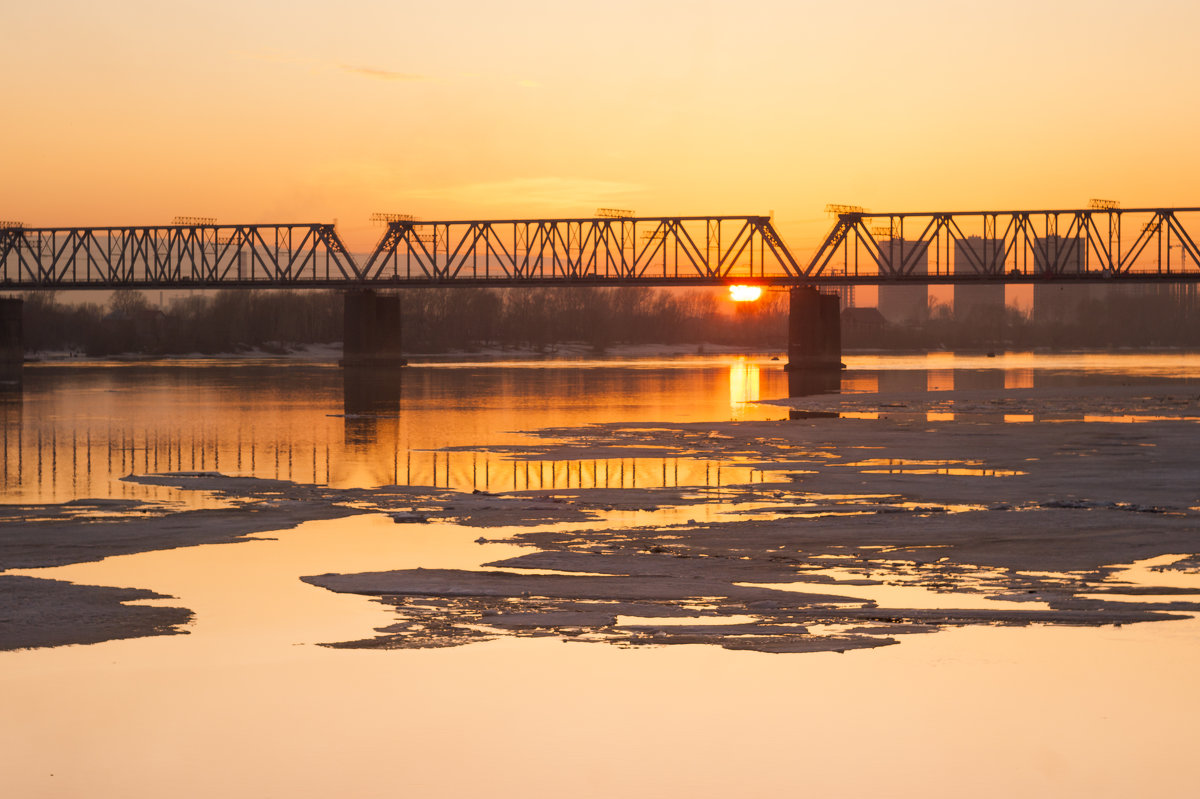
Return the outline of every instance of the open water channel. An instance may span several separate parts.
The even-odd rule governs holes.
[[[154,550],[49,568],[18,568],[7,572],[84,584],[148,589],[171,598],[141,602],[189,609],[195,615],[177,634],[0,652],[0,763],[5,795],[23,797],[632,796],[1192,796],[1195,719],[1200,716],[1200,621],[1190,612],[1175,620],[1119,625],[962,625],[859,651],[775,654],[705,645],[613,646],[554,636],[501,636],[466,645],[378,649],[332,648],[321,645],[367,638],[392,621],[392,609],[368,596],[330,591],[298,579],[310,575],[421,568],[466,569],[529,551],[504,539],[517,529],[467,527],[447,518],[401,525],[379,512],[254,534],[239,542]],[[345,489],[399,485],[529,496],[563,491],[696,489],[705,498],[676,511],[701,524],[780,476],[759,458],[685,452],[541,452],[548,438],[527,433],[608,424],[812,423],[804,410],[772,404],[790,393],[782,363],[763,355],[665,359],[461,363],[409,366],[398,381],[348,376],[331,363],[226,361],[30,364],[21,390],[0,393],[0,493],[12,519],[65,512],[61,504],[87,498],[128,501],[88,506],[87,517],[226,506],[228,497],[121,479],[127,476],[202,471]],[[1005,355],[849,356],[839,390],[848,404],[814,423],[909,413],[944,426],[971,415],[937,403],[939,396],[1024,397],[1022,405],[994,413],[999,428],[1070,422],[1120,428],[1157,421],[1144,407],[1038,407],[1038,393],[1146,386],[1148,391],[1200,396],[1198,355]],[[1195,571],[1156,572],[1152,567],[1200,553],[1200,534],[1194,548],[1110,565],[1130,584],[1200,589]],[[880,588],[905,592],[904,608],[930,603],[930,591],[899,584]],[[923,466],[954,481],[953,467],[940,462]],[[1200,510],[1194,494],[1178,498],[1185,512]],[[1187,409],[1170,423],[1195,427]],[[991,601],[963,594],[959,607]],[[811,407],[830,414],[828,397]]]

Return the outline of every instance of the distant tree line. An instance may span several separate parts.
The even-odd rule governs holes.
[[[231,353],[256,348],[277,348],[341,340],[341,308],[328,293],[281,292],[277,293],[224,291],[175,299],[166,309],[153,306],[142,292],[131,290],[115,291],[107,304],[62,302],[53,292],[28,293],[24,298],[24,334],[26,351],[66,350],[96,357],[125,353],[154,355]]]
[[[1116,294],[1079,303],[1076,316],[1040,325],[1046,345],[1059,348],[1081,348],[1096,346],[1088,342],[1098,339],[1107,347],[1140,347],[1173,346],[1191,348],[1200,347],[1200,299],[1193,284],[1186,292],[1181,291],[1170,294],[1152,294],[1144,296],[1125,296]]]
[[[926,311],[902,324],[846,325],[848,314],[843,318],[843,344],[844,348],[918,350],[981,350],[1046,348],[1058,350],[1173,347],[1200,349],[1200,299],[1195,291],[1158,292],[1139,295],[1116,291],[1057,308],[1054,312],[1037,315],[1012,308],[972,308],[958,314],[946,304],[932,303]]]
[[[758,301],[730,307],[723,293],[715,290],[651,290],[639,288],[551,288],[505,289],[466,288],[458,289],[412,289],[401,291],[403,350],[414,354],[510,347],[544,351],[560,343],[583,343],[598,352],[620,344],[729,345],[779,350],[787,346],[787,293],[771,291]],[[221,291],[187,296],[157,308],[139,291],[121,290],[104,305],[64,302],[52,292],[27,293],[24,311],[25,344],[28,351],[66,350],[93,356],[122,354],[164,355],[234,353],[255,350],[280,353],[307,345],[341,342],[343,299],[337,291]],[[865,309],[843,312],[843,348],[849,349],[909,350],[1029,348],[1200,347],[1200,310],[1195,291],[1141,296],[1108,296],[1083,302],[1060,318],[1037,320],[1010,307],[956,314],[948,306],[935,304],[904,324],[860,323]]]
[[[781,349],[786,344],[787,294],[773,293],[756,303],[740,304],[731,312],[724,297],[712,291],[674,291],[633,288],[552,288],[506,289],[463,288],[459,289],[412,289],[401,291],[403,350],[414,353],[468,351],[484,347],[519,347],[542,351],[558,343],[579,342],[599,351],[618,344],[720,344]],[[96,357],[126,353],[152,355],[236,353],[251,350],[282,352],[307,345],[341,342],[343,303],[340,291],[261,291],[227,290],[180,298],[162,307],[153,306],[141,291],[119,290],[104,304],[64,302],[51,291],[26,294],[24,313],[25,343],[27,351],[71,351]]]

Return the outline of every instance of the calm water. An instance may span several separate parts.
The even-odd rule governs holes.
[[[857,653],[777,656],[693,646],[626,650],[522,638],[446,650],[396,651],[329,650],[313,644],[368,636],[389,614],[367,598],[335,594],[302,584],[299,574],[415,567],[468,567],[512,553],[512,546],[471,543],[480,533],[446,524],[395,525],[381,516],[310,523],[247,543],[155,552],[26,573],[93,584],[135,586],[160,591],[197,613],[189,635],[0,654],[0,767],[12,796],[689,796],[1063,796],[1194,795],[1188,772],[1200,702],[1200,621],[1108,628],[971,628],[907,637],[902,645]],[[616,421],[713,421],[785,418],[786,409],[752,403],[789,395],[781,363],[765,358],[717,357],[679,362],[470,364],[408,367],[399,382],[350,379],[334,366],[313,363],[38,365],[27,369],[24,392],[0,395],[3,502],[56,502],[83,497],[131,497],[195,503],[177,492],[122,483],[123,474],[203,469],[348,486],[413,483],[501,489],[562,485],[710,484],[738,465],[679,460],[519,462],[478,452],[434,452],[441,447],[529,443],[518,431]],[[840,388],[847,392],[1005,388],[1200,379],[1198,356],[1007,356],[851,357]]]
[[[119,482],[123,475],[197,470],[329,484],[340,487],[403,484],[506,490],[548,486],[702,484],[716,480],[715,462],[552,462],[515,466],[510,459],[470,452],[436,452],[444,447],[483,447],[532,442],[519,431],[605,422],[642,421],[696,422],[786,418],[786,410],[754,402],[790,396],[783,365],[766,357],[712,357],[664,361],[541,362],[413,366],[393,378],[347,373],[332,364],[207,361],[27,366],[23,391],[0,392],[0,493],[6,502],[59,502],[82,497],[119,497],[200,502],[165,489]],[[938,354],[926,356],[850,356],[840,392],[899,392],[1048,387],[1173,379],[1200,380],[1200,357],[1188,355],[1101,355],[968,357]]]
[[[605,366],[538,364],[428,366],[406,368],[399,379],[347,373],[331,364],[236,364],[207,361],[156,365],[48,366],[27,368],[24,392],[4,395],[0,405],[3,458],[0,476],[6,498],[24,501],[61,501],[83,496],[164,498],[164,492],[117,481],[127,474],[201,470],[347,486],[402,484],[507,489],[566,483],[567,463],[527,473],[503,459],[432,451],[447,446],[486,446],[529,441],[517,431],[608,421],[674,420],[697,421],[779,417],[787,412],[746,404],[763,396],[787,396],[786,377],[778,363],[765,359],[707,359],[690,365],[649,361]],[[633,486],[635,464],[572,464],[571,484],[619,484],[621,471]],[[663,471],[645,466],[638,487],[650,486],[651,473]]]

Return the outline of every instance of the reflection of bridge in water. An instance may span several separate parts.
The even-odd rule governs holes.
[[[276,439],[251,437],[244,440],[224,440],[196,430],[165,431],[146,428],[108,427],[103,434],[85,430],[68,436],[38,429],[28,433],[5,425],[0,447],[3,453],[0,482],[7,497],[37,496],[46,501],[66,501],[80,497],[116,497],[155,500],[180,499],[177,493],[163,488],[119,481],[123,476],[175,472],[212,472],[341,487],[356,485],[363,460],[369,461],[374,474],[384,473],[394,485],[453,489],[459,491],[552,491],[599,488],[648,489],[669,487],[715,489],[764,481],[763,471],[715,459],[684,457],[643,457],[558,460],[509,457],[480,451],[390,450],[374,441],[368,453],[340,447],[336,441]],[[192,504],[205,505],[204,497],[190,497]]]
[[[0,493],[9,501],[67,501],[81,497],[178,500],[181,495],[169,489],[120,481],[126,475],[207,471],[341,487],[369,487],[389,484],[486,491],[539,491],[597,488],[692,487],[705,490],[763,481],[762,472],[718,457],[620,457],[555,459],[498,450],[445,450],[433,448],[447,440],[509,441],[517,434],[495,437],[486,431],[509,416],[506,407],[523,405],[543,391],[596,390],[604,394],[629,387],[649,399],[649,407],[667,407],[670,385],[656,372],[618,367],[602,370],[580,383],[578,368],[520,370],[483,369],[341,370],[312,365],[287,367],[282,381],[260,368],[211,364],[205,367],[32,367],[24,390],[0,391]],[[716,379],[729,378],[729,394],[716,390],[714,411],[738,419],[763,382],[770,393],[785,393],[782,370],[761,373],[756,365],[739,361],[727,367],[679,371],[686,385],[712,389]],[[438,396],[472,397],[476,388],[485,394],[458,413]],[[452,417],[473,416],[455,434],[428,430],[433,419],[440,428]],[[495,410],[483,406],[489,391],[506,398]],[[187,494],[181,498],[195,507],[212,503],[209,498]],[[121,375],[127,370],[141,375],[131,382]],[[400,374],[412,390],[404,398]],[[180,410],[175,397],[186,397]]]
[[[476,370],[344,370],[316,367],[277,387],[254,372],[239,379],[230,376],[246,370],[228,366],[222,377],[205,384],[213,394],[190,390],[196,369],[175,369],[175,376],[138,384],[136,396],[112,388],[122,383],[99,370],[87,370],[70,384],[69,395],[47,394],[41,368],[31,390],[0,392],[0,493],[9,501],[66,501],[81,497],[177,500],[203,506],[209,499],[119,480],[126,475],[208,471],[341,487],[393,484],[482,491],[561,491],[592,488],[688,488],[718,490],[770,480],[771,469],[757,458],[752,465],[730,456],[680,455],[621,457],[608,448],[604,457],[555,458],[538,454],[545,440],[534,440],[528,453],[503,447],[443,450],[425,446],[443,435],[420,437],[430,411],[441,413],[444,406],[437,398],[470,386],[495,387]],[[842,392],[931,397],[952,390],[998,390],[1057,386],[1063,378],[1030,369],[907,368],[850,370],[832,375]],[[733,420],[788,417],[786,409],[745,404],[791,395],[796,374],[740,360],[681,382],[649,406],[671,412],[669,397],[696,390],[709,391],[715,402],[706,415]],[[620,385],[648,395],[659,378],[650,372],[640,381],[636,370],[611,369],[586,384],[603,392]],[[220,394],[233,390],[240,399],[218,418],[176,413],[170,399],[183,391],[197,397],[198,407],[209,408]],[[519,405],[542,389],[515,377],[507,402]],[[304,385],[315,400],[291,411],[293,392]],[[474,425],[490,426],[497,417],[483,410]],[[398,373],[420,390],[404,396]],[[452,438],[473,441],[477,427],[469,427]],[[948,418],[944,411],[921,412],[930,421]],[[1003,417],[1005,421],[1029,422],[1032,416]],[[339,381],[342,413],[336,413]],[[886,415],[909,412],[888,407]],[[126,405],[135,396],[140,405]]]

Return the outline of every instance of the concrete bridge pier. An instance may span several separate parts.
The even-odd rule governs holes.
[[[401,338],[401,314],[400,297],[395,294],[382,294],[370,289],[355,289],[344,292],[344,307],[343,366],[403,366],[406,362],[402,355]]]
[[[823,372],[836,373],[845,367],[841,360],[840,299],[835,295],[823,295],[815,287],[803,286],[790,289],[790,301],[788,335],[788,371]]]
[[[24,356],[23,327],[23,300],[18,298],[0,298],[0,383],[20,383]]]

